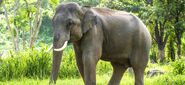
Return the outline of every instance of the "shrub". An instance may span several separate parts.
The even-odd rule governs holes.
[[[35,77],[42,78],[46,77],[50,74],[51,56],[50,54],[46,52],[42,49],[40,51],[34,50],[30,51],[28,55],[28,57],[26,61],[25,74],[26,72],[25,76],[28,77]]]
[[[21,51],[17,53],[10,51],[10,56],[4,59],[0,59],[0,81],[7,80],[24,77],[33,78],[38,78],[40,79],[47,78],[50,76],[51,68],[52,62],[51,64],[52,58],[52,53],[50,52],[51,53],[46,52],[47,47],[43,45],[42,46],[40,49],[29,49],[25,51]],[[68,46],[65,50],[62,57],[62,62],[60,67],[59,76],[61,78],[71,78],[80,77],[80,75],[77,69],[75,57],[75,55],[73,51],[72,46]],[[103,74],[108,72],[112,72],[109,70],[113,69],[110,67],[112,66],[107,63],[100,61],[97,66],[97,74]]]
[[[62,61],[60,66],[59,77],[62,78],[73,78],[71,77],[75,78],[73,77],[79,77],[80,76],[78,71],[77,68],[75,59],[75,55],[73,51],[72,46],[68,46],[67,50],[66,48],[64,52],[63,51]]]
[[[46,49],[42,48],[41,50],[31,49],[33,50],[22,51],[17,53],[10,51],[10,57],[8,57],[5,59],[1,59],[0,64],[0,80],[9,80],[13,78],[27,77],[38,78],[42,78],[46,77],[50,74],[50,70],[51,66],[50,67],[51,61],[51,53],[48,53],[44,51]]]
[[[178,59],[180,60],[176,60],[176,61],[172,63],[173,68],[174,66],[173,72],[175,75],[178,74],[182,74],[180,75],[185,74],[185,64],[183,59]]]
[[[103,61],[99,61],[96,68],[97,72],[97,74],[102,75],[106,73],[109,73],[112,74],[112,68],[111,64],[108,62]],[[110,73],[110,72],[111,72],[111,73]]]
[[[178,75],[174,76],[173,74],[164,74],[166,75],[161,75],[154,78],[149,82],[153,82],[148,85],[184,85],[185,82],[184,75]]]

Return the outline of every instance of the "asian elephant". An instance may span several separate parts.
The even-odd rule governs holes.
[[[57,76],[60,65],[63,50],[67,45],[68,42],[73,44],[74,49],[76,57],[76,62],[80,73],[84,81],[85,85],[96,85],[96,65],[99,60],[109,61],[113,68],[113,74],[108,84],[109,85],[119,85],[124,72],[128,67],[132,67],[134,71],[135,77],[135,85],[142,85],[144,84],[143,80],[145,68],[148,62],[149,51],[151,46],[151,38],[150,34],[148,30],[141,20],[133,14],[121,11],[112,10],[107,8],[84,8],[75,3],[68,3],[66,4],[62,4],[57,7],[56,12],[53,18],[53,28],[54,32],[53,49],[53,60],[52,71],[50,79],[50,83],[56,83]]]

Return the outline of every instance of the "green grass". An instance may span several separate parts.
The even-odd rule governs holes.
[[[0,57],[0,85],[48,85],[49,78],[51,70],[51,67],[52,53],[48,53],[44,51],[48,48],[44,46],[39,49],[35,49],[19,52],[21,53],[15,53],[10,51],[10,56],[9,54],[8,58],[2,59]],[[154,63],[156,64],[149,63],[145,71],[145,85],[184,85],[185,83],[185,58],[180,59],[174,62],[169,62],[161,64],[159,63]],[[57,83],[57,85],[84,85],[82,80],[77,69],[76,63],[73,50],[72,51],[72,46],[69,46],[64,52],[63,54],[62,63],[60,67],[59,75]],[[97,85],[107,85],[108,82],[112,74],[112,68],[109,62],[99,61],[97,67],[96,66],[97,80]],[[134,78],[133,74],[132,74],[127,71],[124,75],[121,81],[121,85],[134,85]],[[165,73],[166,74],[162,75],[155,76],[151,78],[147,77],[147,72],[152,69],[156,69],[164,71]]]
[[[145,85],[184,85],[185,83],[185,75],[178,75],[174,76],[174,75],[165,74],[165,75],[156,76],[151,78],[145,77]],[[49,79],[42,79],[44,80],[38,79],[32,79],[26,78],[23,78],[19,79],[15,79],[8,81],[0,82],[0,85],[48,85]],[[57,83],[56,85],[84,85],[82,78],[67,78],[69,79],[65,78],[67,79],[59,79],[58,78]],[[122,78],[121,83],[120,85],[134,85],[134,77],[130,76],[130,74],[129,73],[125,73],[124,77]],[[97,85],[107,85],[108,82],[110,78],[110,75],[104,74],[106,75],[97,75]]]

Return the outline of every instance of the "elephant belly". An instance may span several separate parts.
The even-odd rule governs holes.
[[[121,33],[116,30],[111,31],[111,33],[108,33],[111,35],[106,36],[104,41],[103,44],[102,54],[101,59],[107,61],[114,62],[118,62],[124,64],[129,64],[129,58],[131,54],[133,46],[133,42],[131,41],[133,41],[132,34],[127,32],[127,33],[124,31],[120,29],[121,30],[118,30],[123,32]]]
[[[131,45],[120,45],[118,44],[113,46],[109,45],[107,48],[107,46],[103,48],[102,53],[101,59],[105,61],[116,62],[122,64],[126,64],[130,65],[129,60],[129,59],[131,52]]]
[[[129,59],[128,55],[124,54],[119,54],[115,55],[103,55],[101,56],[101,60],[107,61],[114,62],[122,64],[125,64],[130,66]]]

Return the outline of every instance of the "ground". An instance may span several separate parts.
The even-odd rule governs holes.
[[[175,76],[169,75],[163,74],[165,75],[154,76],[156,77],[148,78],[149,77],[145,76],[145,85],[184,85],[185,81],[185,75],[179,75]],[[19,79],[13,80],[8,81],[0,82],[0,85],[48,85],[48,83],[49,79],[44,79],[42,80],[38,79],[34,79],[23,78]],[[84,85],[83,82],[84,81],[80,78],[73,78],[69,79],[58,79],[57,84],[55,85]],[[119,85],[134,85],[134,78],[133,78],[134,76],[127,72],[127,74],[126,72],[123,78],[122,77],[121,84]],[[111,75],[109,74],[105,74],[107,75],[97,75],[97,85],[107,85],[107,84],[109,80]]]

